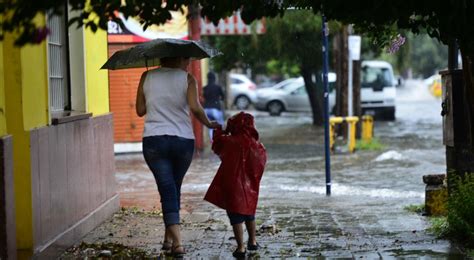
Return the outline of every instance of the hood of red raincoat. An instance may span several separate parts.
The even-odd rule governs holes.
[[[237,114],[228,119],[226,128],[226,132],[230,133],[232,135],[246,135],[253,138],[258,141],[259,137],[259,135],[255,127],[254,122],[254,118],[251,114],[243,112],[241,112]]]

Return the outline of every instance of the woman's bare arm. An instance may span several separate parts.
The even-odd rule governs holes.
[[[200,103],[199,100],[198,92],[197,87],[197,83],[194,77],[190,74],[188,74],[188,80],[187,97],[187,101],[191,111],[196,118],[203,124],[209,128],[217,128],[222,127],[218,123],[214,121],[210,121]]]
[[[138,86],[136,100],[136,112],[139,117],[141,117],[145,115],[146,113],[146,102],[143,90],[143,87],[147,72],[144,72],[142,75]]]

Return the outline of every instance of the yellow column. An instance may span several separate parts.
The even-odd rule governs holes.
[[[87,112],[91,112],[94,116],[110,112],[109,103],[109,95],[108,72],[107,70],[100,70],[101,66],[107,61],[108,56],[107,37],[107,31],[98,30],[95,34],[89,29],[86,29],[84,37],[85,61],[86,92],[87,108]]]
[[[46,44],[44,41],[43,43],[34,45],[28,45],[21,48],[21,85],[23,90],[22,95],[24,129],[29,130],[36,127],[46,126],[49,121],[48,67],[47,60]]]
[[[0,42],[0,137],[7,134],[6,123],[5,110],[6,112],[5,104],[4,75],[3,53],[3,42]]]
[[[24,120],[22,79],[21,50],[13,46],[13,39],[11,35],[6,35],[3,44],[3,53],[9,53],[3,57],[4,79],[4,87],[6,99],[5,100],[5,111],[7,132],[13,135],[13,156],[14,160],[13,164],[14,180],[17,239],[17,247],[21,250],[25,250],[27,255],[32,253],[33,243],[32,208],[31,177],[31,169],[30,154],[29,150],[30,144],[29,132],[24,130]]]

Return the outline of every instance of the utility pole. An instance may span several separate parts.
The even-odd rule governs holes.
[[[348,62],[348,29],[345,25],[342,30],[336,34],[333,38],[333,59],[335,72],[337,76],[336,83],[336,104],[334,112],[336,116],[348,116],[348,104],[347,106],[348,100],[347,96],[348,84],[348,75],[347,70]],[[344,124],[340,124],[336,130],[337,130],[338,135],[347,136],[347,126]]]
[[[353,116],[354,114],[354,110],[353,112],[354,107],[353,102],[354,98],[353,97],[353,87],[354,83],[353,76],[354,72],[353,67],[353,62],[359,60],[360,60],[361,42],[361,37],[357,35],[350,35],[348,38],[348,48],[349,52],[348,59],[348,116]]]
[[[353,63],[353,110],[354,116],[360,117],[359,118],[359,120],[356,125],[357,129],[356,130],[356,138],[360,139],[361,133],[362,114],[361,103],[361,61],[359,60],[354,60]]]
[[[194,40],[200,40],[201,37],[200,32],[200,22],[201,22],[199,5],[193,4],[188,7],[189,17],[189,22],[188,20],[189,28],[189,39]],[[193,115],[192,119],[192,123],[195,136],[195,147],[200,150],[204,149],[203,136],[203,126]],[[199,60],[197,61],[192,61],[190,65],[191,74],[195,77],[197,81],[198,87],[199,96],[203,95],[202,94],[202,82],[200,62]]]
[[[323,76],[324,98],[324,125],[325,133],[324,131],[325,147],[325,154],[326,186],[326,195],[329,196],[331,195],[331,184],[330,161],[329,126],[329,94],[328,73],[328,69],[329,65],[328,64],[329,60],[328,55],[329,50],[328,47],[328,36],[329,34],[325,16],[323,14],[322,19],[322,33],[323,45],[322,43],[323,49]]]

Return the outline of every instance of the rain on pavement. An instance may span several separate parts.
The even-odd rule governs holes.
[[[456,258],[460,256],[460,250],[449,241],[438,239],[427,231],[430,225],[428,218],[403,210],[407,205],[419,205],[423,203],[425,186],[422,181],[422,175],[445,173],[445,149],[442,143],[442,125],[440,113],[440,101],[431,96],[426,88],[418,81],[408,81],[405,87],[397,90],[397,119],[393,122],[375,122],[374,134],[386,147],[380,151],[357,151],[353,154],[337,153],[331,157],[332,171],[332,197],[325,196],[325,181],[323,129],[311,126],[311,114],[284,113],[279,117],[272,117],[265,113],[253,111],[262,142],[267,148],[268,160],[261,187],[257,219],[259,234],[257,238],[263,247],[259,254],[262,258],[277,257],[380,258],[405,257],[428,258]],[[207,149],[196,156],[185,178],[182,190],[183,223],[182,228],[184,243],[188,252],[187,257],[208,258],[230,258],[235,246],[231,229],[224,211],[209,204],[202,199],[219,165],[219,159]],[[153,177],[144,162],[141,154],[116,155],[116,175],[119,186],[122,206],[129,207],[134,206],[148,210],[159,209],[159,197]],[[113,220],[103,224],[87,236],[83,241],[94,242],[113,241],[155,252],[159,251],[163,230],[161,218],[155,215],[123,223]],[[138,234],[133,238],[119,235],[133,233]],[[114,231],[113,238],[106,235]],[[134,232],[141,229],[147,232]]]

